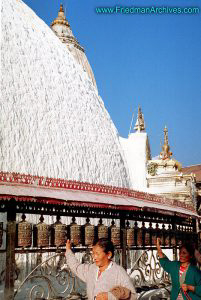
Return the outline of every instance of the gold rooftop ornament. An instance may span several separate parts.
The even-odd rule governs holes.
[[[52,22],[51,27],[56,24],[60,24],[65,25],[69,27],[70,27],[70,26],[67,20],[66,19],[64,12],[63,6],[64,5],[60,4],[60,9],[58,13],[58,17]]]
[[[141,108],[142,107],[138,106],[138,114],[136,123],[134,127],[134,131],[135,130],[139,132],[143,131],[145,130],[145,126],[144,117],[142,113]]]
[[[172,152],[170,151],[170,147],[168,141],[168,130],[166,126],[165,125],[164,132],[164,145],[162,147],[162,152],[160,154],[160,158],[164,160],[166,159],[170,159],[171,155],[172,157]]]

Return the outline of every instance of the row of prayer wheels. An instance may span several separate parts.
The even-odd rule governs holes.
[[[84,244],[86,246],[91,246],[96,238],[111,238],[111,239],[115,246],[120,246],[120,229],[118,226],[117,228],[113,221],[112,224],[109,228],[100,222],[98,226],[91,225],[88,219],[86,225],[79,225],[75,222],[75,218],[72,219],[72,223],[68,226],[60,222],[60,218],[58,217],[56,222],[52,225],[44,224],[44,219],[41,215],[40,221],[37,225],[33,226],[33,231],[32,228],[32,224],[26,221],[25,220],[25,215],[22,216],[23,220],[18,223],[18,227],[17,232],[18,236],[17,241],[18,239],[17,246],[20,247],[32,247],[32,230],[35,238],[33,242],[33,246],[42,247],[56,246],[57,247],[64,246],[68,237],[70,239],[73,246],[76,246]]]
[[[55,246],[57,247],[64,246],[68,237],[70,239],[73,246],[77,246],[82,245],[87,246],[91,246],[96,238],[105,238],[110,239],[117,248],[121,245],[121,232],[120,227],[117,227],[113,220],[110,227],[103,224],[101,218],[97,227],[91,224],[90,223],[88,218],[86,225],[79,225],[75,222],[75,218],[72,218],[72,223],[68,226],[60,222],[60,217],[57,217],[57,221],[52,225],[45,224],[43,216],[40,217],[40,221],[37,225],[31,226],[33,225],[25,220],[26,216],[22,214],[22,221],[18,223],[17,234],[17,246],[25,248],[32,246],[32,232],[33,234],[33,247],[44,247]],[[192,232],[187,233],[182,231],[174,232],[170,230],[153,229],[145,228],[131,228],[127,225],[126,232],[126,241],[127,247],[131,247],[135,246],[139,247],[148,246],[156,246],[156,237],[161,237],[163,246],[171,246],[180,245],[188,234],[188,237],[192,236]]]

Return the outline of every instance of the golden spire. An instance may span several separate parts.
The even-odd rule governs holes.
[[[142,113],[141,108],[142,107],[138,106],[138,114],[136,123],[134,127],[134,130],[138,130],[136,131],[140,132],[145,130],[145,126],[144,117]]]
[[[66,21],[66,17],[64,13],[63,5],[61,4],[60,3],[60,8],[58,13],[58,17],[52,22],[51,27],[56,24],[65,25],[69,27],[70,27],[70,26],[67,20]]]
[[[166,126],[165,125],[164,132],[164,145],[162,147],[162,152],[160,154],[160,158],[164,159],[162,160],[168,159],[172,156],[172,152],[170,152],[170,147],[168,141],[168,130]]]
[[[63,4],[60,4],[60,12],[64,12],[63,8]]]

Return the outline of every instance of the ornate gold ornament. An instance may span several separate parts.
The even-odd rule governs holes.
[[[147,169],[149,175],[153,176],[157,175],[157,171],[158,165],[157,164],[152,162],[153,163],[148,164]]]

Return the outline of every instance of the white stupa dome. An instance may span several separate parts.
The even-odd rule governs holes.
[[[103,102],[89,78],[75,60],[71,54],[50,29],[35,13],[20,0],[3,0],[1,12],[1,100],[0,137],[0,171],[7,172],[16,172],[47,177],[58,178],[126,187],[130,187],[130,181],[124,161],[123,153],[120,145],[117,131],[111,119],[104,106]]]

